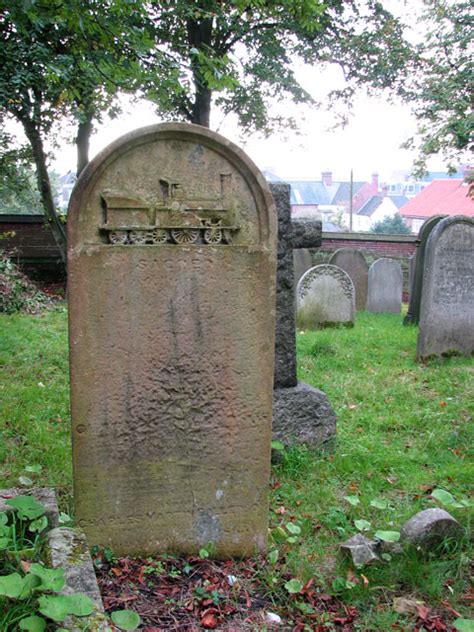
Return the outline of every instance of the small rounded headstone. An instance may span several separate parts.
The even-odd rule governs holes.
[[[348,274],[354,284],[355,292],[356,310],[361,311],[366,309],[368,285],[368,273],[369,267],[362,252],[358,249],[346,248],[342,248],[334,252],[329,261],[330,264],[338,266]]]
[[[396,260],[385,258],[381,258],[373,263],[369,269],[368,284],[368,289],[367,310],[371,312],[380,313],[386,312],[399,314],[401,310],[403,281],[403,276],[400,264]]]
[[[355,308],[355,295],[354,286],[350,278],[341,268],[328,264],[322,264],[312,268],[305,273],[300,280],[297,287],[297,326],[303,329],[316,329],[326,326],[341,324],[352,326],[354,322]]]
[[[458,538],[463,535],[463,528],[448,512],[440,508],[431,508],[420,512],[407,521],[401,530],[401,540],[424,548],[428,548],[436,546],[449,539]]]

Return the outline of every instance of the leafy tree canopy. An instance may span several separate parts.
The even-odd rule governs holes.
[[[416,165],[416,173],[420,175],[426,172],[426,161],[430,156],[438,154],[444,155],[452,172],[456,171],[454,166],[466,151],[473,148],[474,115],[473,106],[472,78],[473,68],[472,56],[474,21],[471,2],[464,0],[423,0],[424,10],[422,21],[424,29],[423,43],[419,44],[416,65],[403,92],[404,97],[414,103],[414,111],[419,123],[416,137],[408,140],[405,146],[409,148],[417,147],[419,151],[419,158]]]
[[[411,234],[410,229],[406,225],[400,213],[396,213],[392,216],[387,217],[380,221],[375,223],[372,228],[370,232],[380,234]]]
[[[392,87],[397,84],[399,74],[412,54],[403,38],[401,24],[376,0],[358,0],[344,2],[337,0],[256,0],[225,2],[218,0],[169,0],[160,3],[152,0],[150,16],[153,21],[156,41],[181,70],[178,87],[163,99],[149,91],[149,96],[157,102],[160,113],[209,126],[212,102],[218,105],[224,113],[234,112],[243,131],[257,130],[268,131],[275,125],[294,122],[289,115],[271,118],[269,111],[270,101],[288,99],[298,103],[312,103],[312,98],[299,83],[294,71],[294,63],[298,61],[317,66],[328,63],[336,63],[343,67],[348,87],[332,96],[349,102],[356,88],[361,85],[374,89]]]

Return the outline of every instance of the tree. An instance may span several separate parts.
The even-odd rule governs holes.
[[[100,118],[101,112],[114,109],[113,100],[118,91],[125,87],[133,92],[142,84],[141,69],[148,53],[152,63],[162,57],[161,53],[149,53],[154,41],[147,35],[145,5],[137,0],[19,0],[0,0],[0,114],[12,116],[21,124],[30,145],[36,170],[38,188],[45,214],[50,221],[54,236],[64,261],[66,257],[66,241],[64,227],[56,212],[47,167],[45,141],[50,135],[54,123],[69,115],[77,122],[78,172],[88,162],[88,146],[94,119]],[[166,87],[166,80],[160,83]]]
[[[332,96],[350,101],[355,89],[362,84],[376,89],[395,86],[400,71],[412,54],[403,38],[401,25],[379,2],[370,0],[343,2],[339,0],[256,0],[225,2],[218,0],[170,0],[163,2],[152,1],[151,18],[155,21],[155,39],[182,70],[178,89],[168,95],[166,102],[156,99],[160,113],[209,127],[214,92],[214,102],[224,113],[235,112],[243,131],[259,130],[268,131],[272,126],[284,123],[295,124],[290,116],[270,117],[268,106],[270,102],[290,98],[294,103],[312,102],[311,96],[300,86],[293,69],[295,61],[316,65],[335,62],[343,68],[348,87]]]
[[[410,73],[411,78],[403,92],[404,97],[414,104],[414,111],[419,123],[416,137],[409,139],[405,144],[406,148],[418,147],[419,157],[416,166],[416,173],[420,175],[426,172],[426,160],[434,154],[443,154],[452,169],[465,151],[473,148],[473,138],[474,122],[472,82],[472,54],[474,18],[472,12],[472,3],[464,0],[423,0],[424,10],[422,22],[424,28],[423,43],[419,46],[414,71]]]
[[[411,234],[410,229],[406,225],[400,213],[396,213],[392,216],[389,216],[380,221],[375,223],[372,227],[370,232],[380,234]]]
[[[0,127],[0,208],[3,213],[20,214],[27,214],[38,213],[41,206],[41,202],[35,181],[35,175],[32,166],[32,159],[31,148],[27,146],[16,146],[13,137]]]

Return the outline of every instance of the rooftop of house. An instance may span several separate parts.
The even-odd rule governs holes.
[[[390,198],[397,207],[399,209],[403,207],[408,201],[409,199],[407,196],[403,195],[389,195],[388,197]]]
[[[450,180],[445,179],[441,180],[434,180],[422,191],[403,206],[400,211],[403,217],[409,217],[424,218],[439,214],[448,215],[463,215],[474,216],[474,201],[469,196],[469,185],[465,183],[462,179]]]
[[[374,195],[368,199],[358,211],[357,215],[371,216],[375,211],[382,203],[384,198],[379,195]]]

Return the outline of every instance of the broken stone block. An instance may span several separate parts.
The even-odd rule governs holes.
[[[92,614],[86,617],[79,617],[71,616],[62,624],[65,629],[73,631],[86,630],[93,632],[105,632],[110,629],[104,611],[100,593],[96,579],[92,561],[84,534],[79,530],[64,527],[51,530],[48,535],[48,548],[49,562],[53,568],[63,568],[66,584],[60,593],[65,595],[81,593],[87,595],[94,604],[94,610]]]
[[[405,523],[401,530],[401,541],[405,543],[407,542],[425,549],[429,549],[434,547],[451,538],[458,539],[462,536],[464,531],[461,525],[445,510],[438,508],[431,508],[419,512]]]
[[[377,553],[377,543],[368,539],[361,534],[356,534],[340,546],[342,552],[347,555],[351,556],[354,565],[361,566],[369,564],[380,559]]]

